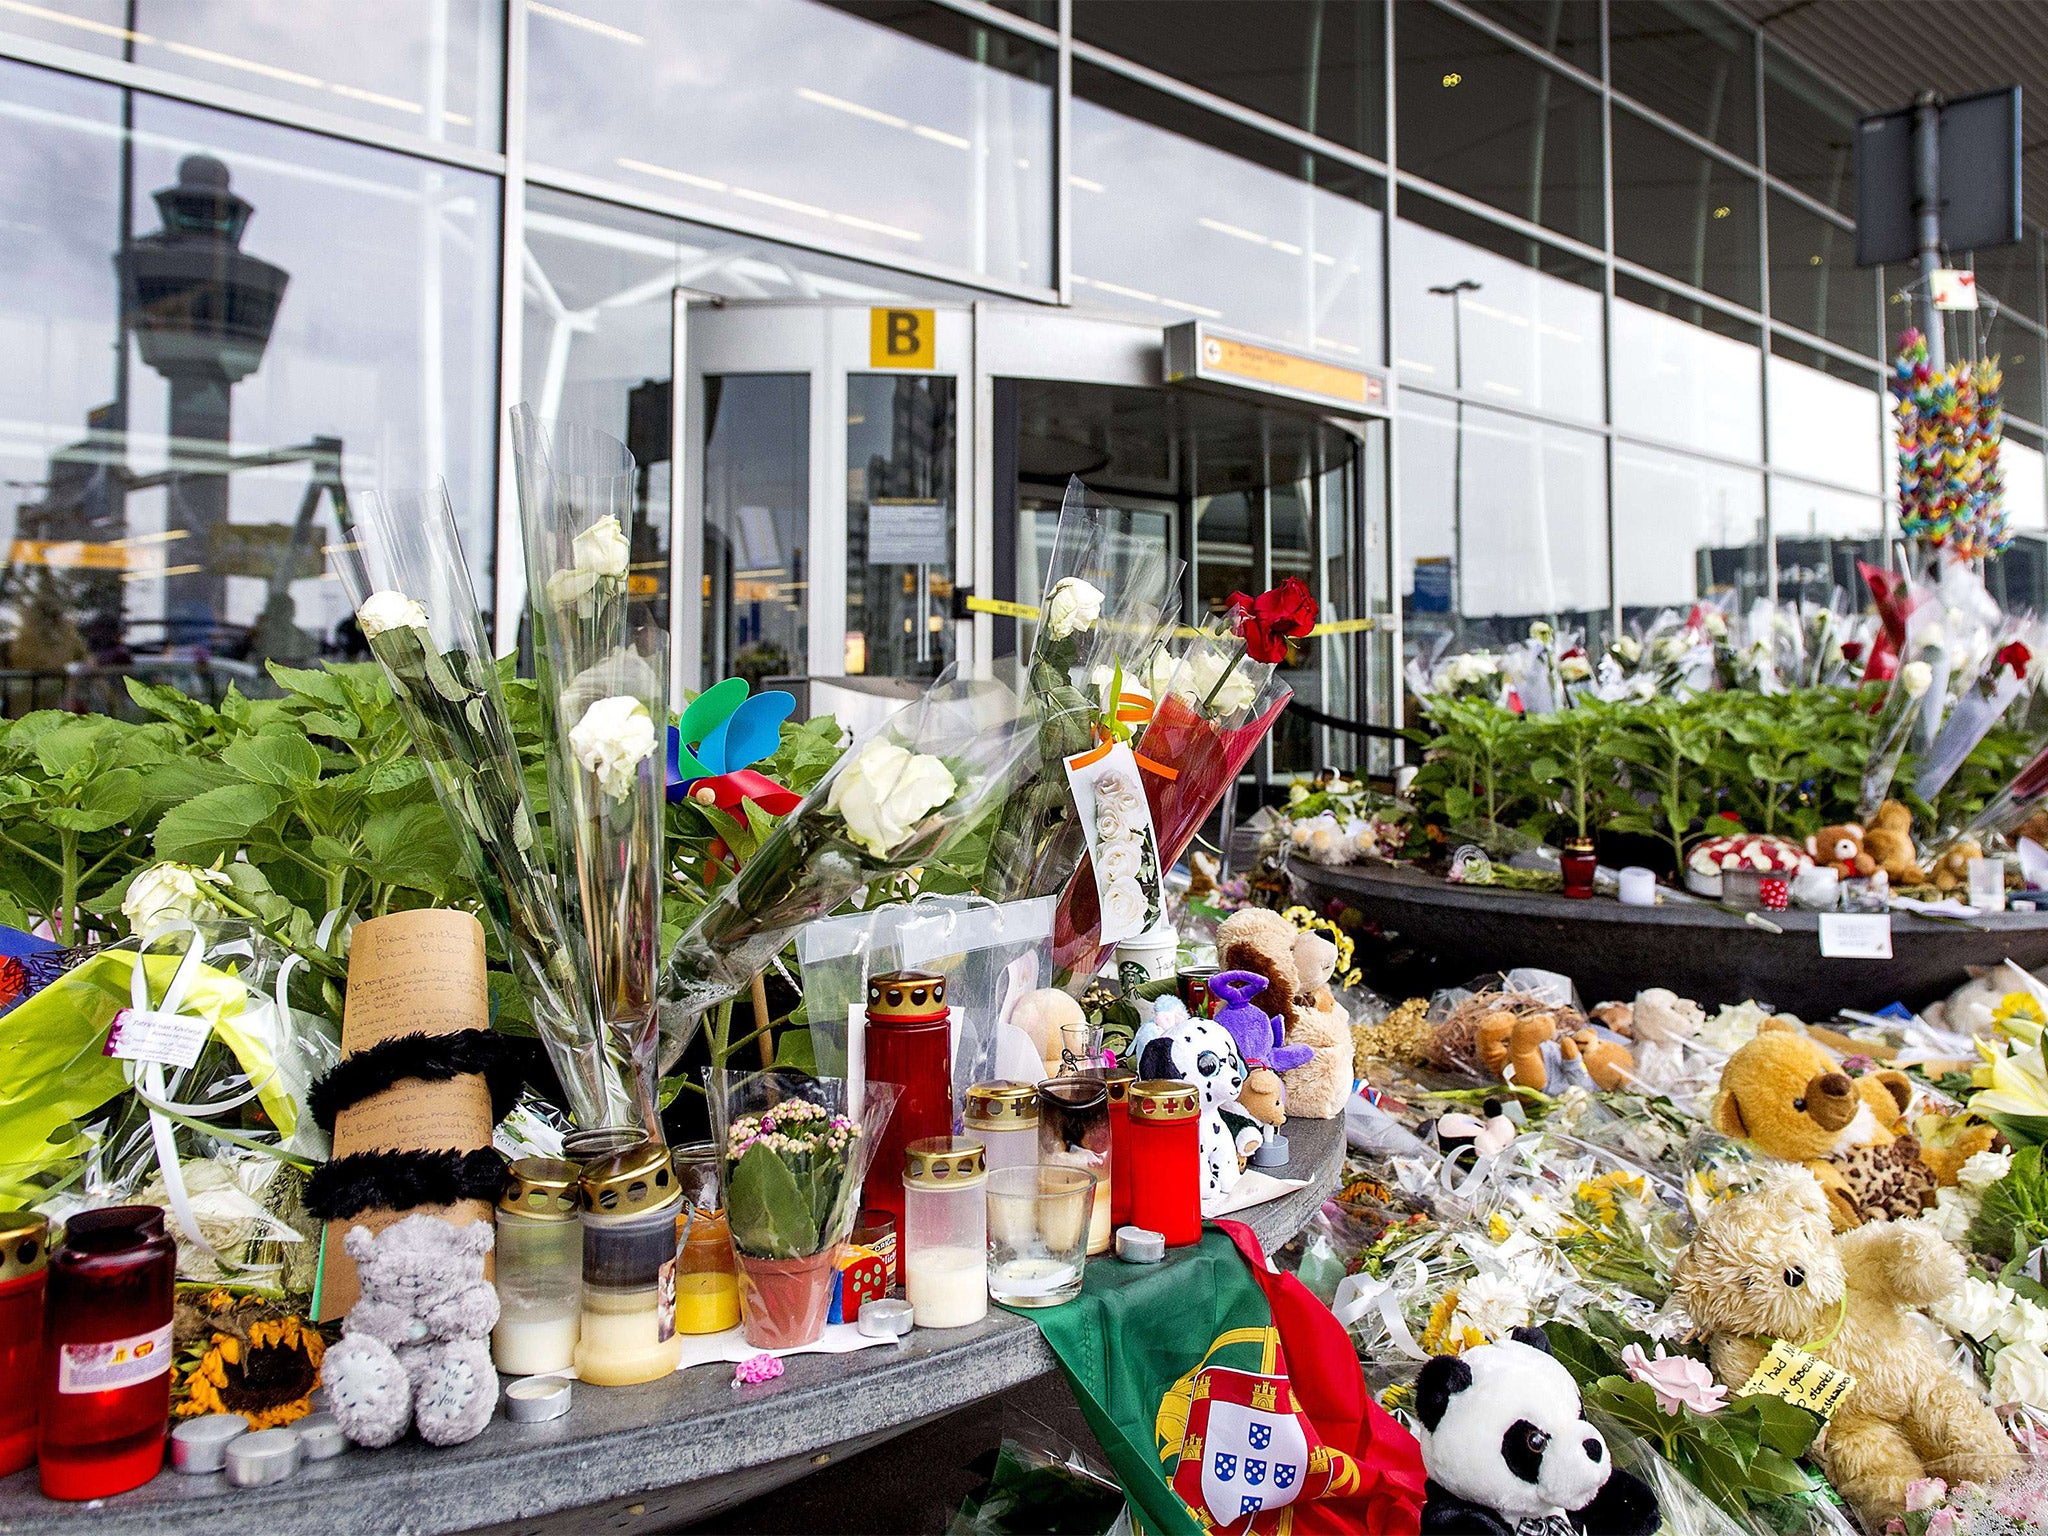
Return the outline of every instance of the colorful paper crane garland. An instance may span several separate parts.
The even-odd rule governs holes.
[[[2003,501],[1999,453],[2002,434],[2001,371],[1997,357],[1956,364],[1938,373],[1930,365],[1926,338],[1918,329],[1908,329],[1901,337],[1890,386],[1896,402],[1901,531],[1961,560],[1980,559],[2002,551],[2010,541]]]

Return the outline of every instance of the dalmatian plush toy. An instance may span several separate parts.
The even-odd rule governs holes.
[[[1249,1075],[1231,1034],[1214,1020],[1189,1017],[1168,1033],[1156,1033],[1144,1044],[1139,1059],[1140,1078],[1180,1080],[1198,1087],[1202,1106],[1199,1143],[1203,1173],[1202,1201],[1205,1212],[1234,1189],[1242,1172],[1245,1153],[1240,1146],[1241,1131],[1234,1131],[1227,1110],[1241,1123],[1250,1121],[1235,1110],[1238,1097]]]

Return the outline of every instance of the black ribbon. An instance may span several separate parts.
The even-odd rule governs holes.
[[[524,1082],[524,1068],[514,1043],[486,1027],[433,1036],[418,1032],[392,1037],[348,1057],[322,1076],[307,1094],[310,1112],[321,1129],[332,1135],[337,1115],[402,1080],[443,1081],[472,1074],[486,1077],[491,1098],[493,1122],[503,1119],[518,1099]]]
[[[424,1205],[450,1205],[466,1200],[498,1201],[509,1173],[504,1157],[491,1147],[465,1153],[452,1149],[407,1152],[365,1151],[328,1162],[311,1173],[305,1193],[305,1207],[321,1221],[346,1220],[366,1210],[405,1210]]]

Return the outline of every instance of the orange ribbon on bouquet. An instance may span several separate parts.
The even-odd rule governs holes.
[[[1152,700],[1140,694],[1124,693],[1119,695],[1115,717],[1121,724],[1140,724],[1150,721],[1153,711]],[[1098,745],[1068,760],[1070,767],[1076,769],[1086,768],[1103,759],[1117,743],[1107,735],[1099,721],[1094,727]],[[1169,782],[1178,778],[1179,771],[1133,750],[1133,756],[1138,766]]]

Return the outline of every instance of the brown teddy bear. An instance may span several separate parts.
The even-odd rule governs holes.
[[[2019,1466],[2011,1441],[1971,1386],[1948,1368],[1910,1312],[1958,1290],[1967,1275],[1961,1256],[1928,1225],[1915,1222],[1873,1224],[1839,1236],[1830,1233],[1831,1198],[1802,1170],[1788,1170],[1711,1208],[1673,1270],[1674,1297],[1706,1340],[1716,1375],[1739,1394],[1777,1339],[1806,1348],[1855,1379],[1833,1414],[1816,1454],[1831,1483],[1875,1531],[1903,1511],[1907,1486],[1923,1477],[1991,1483]]]
[[[1899,1071],[1878,1071],[1852,1081],[1819,1043],[1778,1018],[1764,1020],[1756,1037],[1736,1051],[1725,1064],[1711,1118],[1716,1129],[1733,1138],[1747,1140],[1773,1159],[1805,1166],[1826,1190],[1837,1230],[1848,1230],[1872,1218],[1916,1215],[1934,1201],[1935,1176],[1920,1157],[1918,1141],[1895,1130],[1913,1095],[1909,1080]]]
[[[1832,867],[1844,878],[1868,877],[1878,867],[1877,862],[1865,849],[1865,833],[1861,826],[1852,823],[1825,826],[1806,840],[1807,849],[1821,867]]]
[[[1908,807],[1896,800],[1886,799],[1864,828],[1862,846],[1877,868],[1885,871],[1892,886],[1925,883],[1926,875],[1920,866],[1912,835],[1912,814]]]
[[[1969,860],[1983,857],[1982,845],[1972,839],[1961,839],[1945,850],[1935,862],[1930,872],[1932,883],[1944,893],[1967,888]]]
[[[1282,1074],[1288,1111],[1299,1118],[1332,1118],[1342,1113],[1353,1086],[1354,1051],[1349,1017],[1327,986],[1338,960],[1337,946],[1321,934],[1301,931],[1294,939],[1293,956],[1300,979],[1295,1020],[1288,1026],[1287,1043],[1312,1047],[1314,1054],[1309,1062]]]
[[[1475,1033],[1476,1058],[1483,1069],[1517,1086],[1557,1095],[1572,1086],[1610,1090],[1625,1084],[1633,1070],[1633,1059],[1626,1048],[1587,1027],[1562,1033],[1555,1015],[1548,1013],[1518,1014],[1502,1009],[1481,1021]]]

